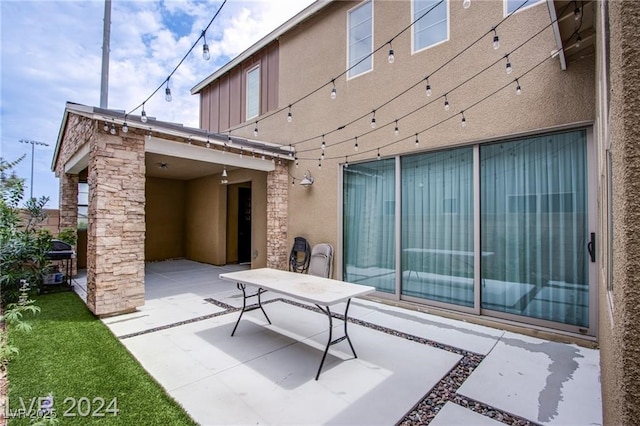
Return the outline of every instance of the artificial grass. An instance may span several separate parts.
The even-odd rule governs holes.
[[[20,354],[8,364],[9,396],[9,409],[14,412],[21,407],[21,399],[28,408],[33,398],[44,397],[53,394],[55,414],[60,424],[92,424],[97,421],[102,425],[196,425],[188,415],[143,368],[102,322],[93,315],[74,292],[64,292],[43,295],[36,298],[36,305],[41,307],[41,313],[27,320],[34,327],[30,333],[25,333],[9,330],[10,343],[19,348]],[[13,418],[9,422],[9,426],[29,424],[30,420]],[[117,415],[108,409],[115,397],[117,402]],[[65,411],[76,416],[64,416]]]

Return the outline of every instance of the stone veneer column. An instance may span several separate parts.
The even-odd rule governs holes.
[[[276,169],[267,174],[267,267],[284,270],[288,269],[287,231],[288,223],[288,176],[286,165],[276,165]]]
[[[79,175],[74,175],[62,174],[60,177],[60,201],[59,203],[60,213],[59,231],[69,228],[73,229],[77,235],[78,198],[78,191]],[[72,270],[72,274],[74,277],[77,273],[77,262],[74,260]],[[77,253],[77,245],[75,249]]]
[[[87,304],[96,315],[108,315],[130,311],[144,304],[144,273],[145,213],[145,168],[144,137],[140,135],[132,135],[125,137],[97,134],[90,149],[89,170],[89,220],[87,258],[88,265],[87,288]]]

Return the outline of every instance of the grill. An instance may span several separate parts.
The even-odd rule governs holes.
[[[71,282],[72,264],[75,253],[71,245],[62,241],[54,239],[52,242],[52,248],[45,255],[45,259],[53,262],[52,272],[44,276],[41,284],[38,288],[38,294],[50,292],[56,290],[72,290]]]

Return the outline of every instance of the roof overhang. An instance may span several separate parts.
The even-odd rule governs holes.
[[[142,122],[139,116],[125,115],[124,111],[119,111],[87,106],[68,102],[65,109],[52,161],[51,168],[55,169],[70,114],[75,114],[110,125],[114,124],[120,128],[126,122],[129,129],[138,129],[149,135],[145,144],[145,149],[158,149],[159,141],[163,141],[163,149],[167,150],[169,146],[173,145],[173,152],[178,157],[187,159],[197,156],[199,160],[232,165],[259,170],[273,170],[272,162],[253,158],[248,156],[228,155],[222,158],[224,150],[242,149],[247,154],[255,153],[285,160],[294,160],[291,147],[262,141],[242,138],[220,133],[211,133],[202,129],[187,127],[180,124],[161,121],[148,117],[147,122]],[[77,173],[88,166],[89,144],[84,144],[64,165],[64,172],[73,174]],[[204,147],[205,143],[222,149],[216,150]],[[190,141],[189,145],[175,140]],[[267,162],[271,166],[264,166]]]
[[[593,55],[595,51],[595,28],[594,21],[596,13],[595,8],[598,7],[598,2],[591,0],[576,2],[569,0],[546,0],[554,36],[556,43],[556,49],[550,53],[554,57],[558,57],[560,64],[562,70],[566,70],[568,65],[571,63]],[[581,17],[576,19],[574,12],[577,6],[581,12]]]
[[[272,42],[278,39],[284,34],[302,23],[336,0],[317,0],[309,6],[267,35],[205,79],[191,89],[191,94],[197,94],[205,87],[262,49]]]

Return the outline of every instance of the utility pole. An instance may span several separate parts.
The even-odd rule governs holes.
[[[108,94],[109,72],[110,35],[111,15],[111,0],[105,0],[103,35],[102,60],[101,82],[100,103],[100,108],[108,109]]]
[[[20,143],[31,144],[31,173],[30,194],[30,198],[33,199],[33,189],[34,169],[34,149],[35,145],[46,146],[50,146],[46,143],[32,140],[20,139],[19,141]]]

